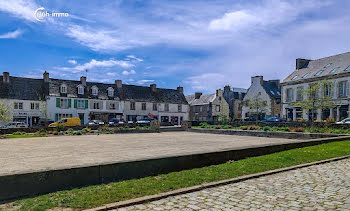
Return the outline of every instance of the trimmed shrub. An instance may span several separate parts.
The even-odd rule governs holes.
[[[12,135],[26,135],[26,132],[17,131],[17,132],[12,133]]]
[[[230,125],[224,125],[223,124],[222,129],[231,129],[234,128]]]
[[[56,131],[61,132],[59,131],[64,131],[65,129],[66,128],[62,125],[58,125],[56,128]]]
[[[222,129],[222,126],[220,125],[215,125],[215,129]]]
[[[297,127],[295,128],[291,128],[290,131],[293,132],[305,132],[305,128],[303,127]]]
[[[240,126],[239,129],[243,130],[247,130],[248,128],[248,126]]]
[[[207,128],[208,127],[208,123],[204,122],[202,122],[198,125],[202,128]]]
[[[279,127],[278,130],[284,132],[290,132],[290,128],[288,127]]]
[[[249,125],[248,128],[248,130],[258,130],[261,128],[259,126],[253,125]]]
[[[52,135],[58,135],[58,131],[52,131]]]
[[[265,126],[261,128],[261,130],[266,131],[271,131],[273,129],[269,126]]]

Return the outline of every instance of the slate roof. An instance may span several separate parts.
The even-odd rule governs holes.
[[[92,82],[87,82],[85,88],[84,95],[82,96],[78,95],[78,87],[82,83],[79,81],[66,80],[58,79],[50,79],[50,96],[63,96],[60,92],[60,87],[63,83],[67,85],[67,97],[75,97],[94,98],[91,92],[91,88],[95,85],[98,89],[98,99],[109,99],[107,89],[111,86],[114,90],[114,98],[118,98],[122,100],[132,100],[136,101],[168,103],[179,104],[188,104],[184,95],[175,89],[171,89],[157,88],[155,93],[152,91],[150,87],[146,86],[129,85],[125,84],[122,85],[122,89],[118,89],[116,84],[112,84]]]
[[[0,76],[0,98],[14,99],[23,100],[41,100],[45,99],[45,95],[47,94],[48,87],[44,84],[42,79],[35,79],[19,77],[10,76],[10,83],[7,83],[9,84],[3,82],[3,76]]]
[[[216,94],[213,94],[201,95],[199,99],[196,99],[194,94],[192,95],[190,95],[186,96],[187,101],[191,106],[194,105],[203,105],[208,104],[214,101],[216,97]]]
[[[281,98],[281,90],[280,86],[278,86],[275,82],[267,81],[263,81],[263,86],[265,90],[271,97],[276,98]]]
[[[350,72],[349,70],[345,70],[350,64],[350,52],[340,54],[315,60],[311,60],[307,66],[298,70],[296,70],[286,78],[285,78],[283,82],[301,81],[307,79],[321,77],[335,75],[342,74]],[[335,72],[331,72],[334,68],[338,68]],[[323,71],[319,74],[316,74],[320,71]]]

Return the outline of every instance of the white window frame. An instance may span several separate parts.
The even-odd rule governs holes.
[[[84,93],[84,87],[81,85],[79,85],[78,88],[78,94],[83,95]]]
[[[64,98],[61,98],[60,101],[60,108],[68,108],[68,99]]]
[[[78,99],[77,102],[77,107],[78,109],[82,109],[85,108],[85,100],[82,100]]]
[[[98,88],[95,86],[93,86],[92,89],[92,95],[97,96],[98,94]]]
[[[65,94],[67,94],[67,85],[66,84],[62,84],[60,87],[60,93]]]
[[[114,97],[114,89],[111,87],[110,86],[107,90],[109,98],[110,97]]]
[[[23,110],[23,102],[14,102],[14,109],[19,110]]]

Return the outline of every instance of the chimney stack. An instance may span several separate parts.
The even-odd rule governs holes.
[[[3,83],[10,83],[10,77],[9,72],[3,72]]]
[[[269,80],[269,82],[275,83],[279,88],[280,86],[280,80]]]
[[[43,74],[43,79],[45,83],[48,82],[49,82],[49,74],[46,70]]]
[[[217,90],[216,91],[216,96],[223,96],[223,90],[219,89]]]
[[[152,91],[152,92],[156,92],[156,84],[151,84],[150,87]]]
[[[263,76],[254,76],[252,77],[251,78],[251,82],[252,84],[257,83],[261,83],[259,84],[263,85]]]
[[[199,99],[201,97],[202,93],[200,92],[196,92],[195,95],[195,99]]]
[[[122,88],[122,80],[115,80],[115,83],[118,89]]]
[[[297,70],[308,67],[308,65],[311,60],[298,58],[297,60],[296,58],[296,70]]]
[[[80,79],[82,85],[86,86],[86,80],[87,80],[86,76],[81,76]]]
[[[183,94],[183,87],[179,86],[177,87],[177,91],[181,94]]]

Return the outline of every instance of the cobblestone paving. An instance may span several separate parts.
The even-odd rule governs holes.
[[[338,161],[309,167],[308,167],[277,174],[249,180],[233,184],[225,185],[196,192],[170,197],[160,200],[144,204],[118,209],[119,211],[126,210],[350,210],[350,159]]]

